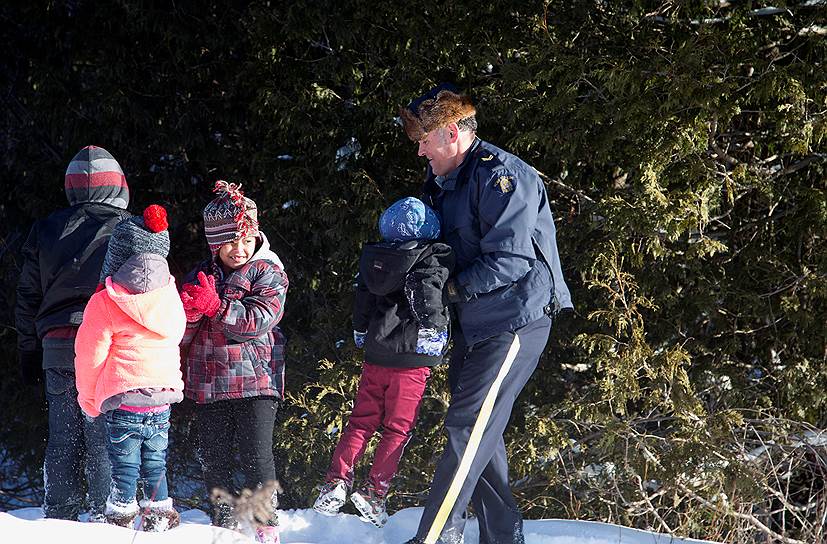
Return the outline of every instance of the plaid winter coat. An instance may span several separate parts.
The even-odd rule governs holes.
[[[284,353],[285,339],[277,324],[282,318],[288,284],[288,280],[279,257],[270,250],[266,237],[262,234],[263,243],[252,259],[240,268],[225,275],[216,260],[209,260],[202,263],[187,276],[185,283],[193,282],[199,271],[214,275],[221,304],[216,315],[188,324],[182,343],[182,356],[186,397],[198,403],[208,403],[221,400],[262,396],[273,396],[282,399],[284,391]]]

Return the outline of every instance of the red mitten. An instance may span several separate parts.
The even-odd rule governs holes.
[[[194,316],[199,313],[212,318],[218,311],[221,302],[216,290],[214,277],[212,275],[208,276],[202,271],[198,273],[198,284],[184,284],[181,297],[185,310]]]
[[[191,323],[199,321],[203,317],[204,313],[193,307],[193,298],[188,292],[183,291],[179,294],[183,304],[187,322]],[[190,284],[187,284],[183,286],[184,290]]]

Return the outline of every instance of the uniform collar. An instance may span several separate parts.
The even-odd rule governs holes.
[[[462,163],[453,170],[444,176],[435,176],[434,181],[442,190],[454,190],[456,187],[457,181],[460,175],[465,168],[471,161],[472,156],[479,146],[481,141],[478,136],[474,141],[467,151]]]

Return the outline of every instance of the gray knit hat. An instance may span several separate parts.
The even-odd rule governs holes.
[[[221,245],[248,236],[258,237],[259,233],[257,217],[257,208],[254,201],[244,196],[240,185],[220,180],[215,183],[214,192],[219,195],[206,206],[203,212],[205,233],[211,252],[216,255]]]
[[[156,254],[166,258],[170,248],[170,243],[166,210],[161,206],[153,204],[146,208],[142,217],[135,216],[121,221],[117,224],[109,241],[100,276],[100,283],[104,283],[106,278],[114,274],[131,256],[144,253]]]

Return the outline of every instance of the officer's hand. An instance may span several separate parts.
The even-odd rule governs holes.
[[[363,348],[365,341],[367,332],[358,331],[354,330],[353,333],[354,342],[357,348]]]
[[[553,316],[554,324],[567,325],[574,320],[574,310],[571,308],[560,308]]]
[[[552,315],[552,334],[556,342],[568,345],[576,332],[576,315],[572,308],[562,308]]]

